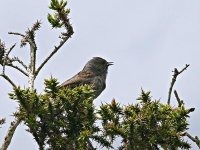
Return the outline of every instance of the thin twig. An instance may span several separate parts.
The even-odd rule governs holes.
[[[67,15],[65,13],[64,15],[62,11],[58,11],[58,14],[64,25],[67,32],[63,34],[62,32],[62,35],[61,40],[58,46],[55,46],[53,50],[50,54],[43,62],[38,68],[36,71],[36,75],[35,73],[36,77],[40,71],[44,66],[51,58],[65,43],[73,34],[74,33],[72,25],[71,26],[70,21]]]
[[[173,72],[174,72],[173,76],[169,90],[168,99],[167,103],[170,104],[171,95],[173,87],[179,74],[180,74],[184,71],[189,67],[189,64],[185,64],[187,65],[180,71],[179,72],[177,68],[175,68]]]
[[[27,71],[28,67],[22,62],[24,61],[22,61],[17,57],[15,57],[11,59],[11,62],[15,62],[15,61],[22,65]]]
[[[8,34],[17,35],[22,36],[20,37],[24,37],[24,35],[20,33],[16,32],[8,32]]]
[[[16,45],[16,42],[15,44],[11,46],[7,53],[8,56],[12,50],[13,50]]]
[[[94,148],[90,140],[89,139],[87,140],[88,146],[88,150],[96,150],[96,148]]]
[[[178,94],[176,90],[174,90],[174,93],[178,103],[178,107],[180,107],[184,104],[183,100],[180,99]],[[188,109],[187,110],[187,114],[188,114],[194,111],[196,109],[194,108],[190,108]]]
[[[55,46],[54,50],[50,53],[50,54],[43,62],[38,68],[36,71],[36,77],[40,71],[44,66],[51,58],[64,44],[67,40],[66,38],[66,40],[62,40],[62,42],[60,42],[59,46]]]
[[[174,90],[174,92],[176,99],[178,103],[178,107],[182,107],[181,106],[183,103],[184,102],[180,99],[176,90]]]
[[[2,59],[3,63],[2,62],[3,70],[3,74],[5,74],[5,67],[8,66],[16,69],[25,75],[28,76],[28,74],[23,70],[17,66],[13,65],[12,62],[12,61],[16,61],[19,62],[27,71],[27,67],[26,66],[19,58],[15,57],[11,59],[8,57],[8,56],[16,45],[15,43],[14,45],[12,45],[8,51],[9,52],[4,52],[3,61]]]
[[[16,118],[14,121],[12,121],[9,128],[5,138],[4,137],[4,141],[1,148],[0,149],[1,150],[7,150],[8,147],[12,139],[14,133],[18,125],[20,124],[21,120],[20,118]]]
[[[7,64],[7,66],[14,68],[22,73],[26,76],[28,76],[28,73],[27,73],[23,70],[17,66],[16,66],[12,64]]]
[[[196,143],[196,144],[199,148],[200,150],[200,141],[198,137],[196,136],[194,137],[187,132],[184,132],[179,135],[183,136],[186,136],[194,142]]]
[[[1,76],[10,83],[13,87],[14,88],[16,88],[17,87],[15,83],[6,75],[4,74],[0,74],[0,76]]]

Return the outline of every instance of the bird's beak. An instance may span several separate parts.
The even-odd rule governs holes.
[[[108,62],[108,66],[113,65],[115,64],[112,62]]]

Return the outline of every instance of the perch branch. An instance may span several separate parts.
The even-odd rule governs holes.
[[[12,121],[9,128],[5,138],[4,137],[4,141],[1,148],[0,149],[3,150],[7,150],[8,147],[12,139],[14,133],[18,125],[20,124],[21,120],[20,118],[17,118],[13,121]]]
[[[168,96],[168,100],[167,103],[170,104],[171,95],[173,87],[179,74],[180,74],[184,71],[189,67],[189,64],[185,64],[187,65],[180,71],[179,72],[177,68],[175,68],[173,72],[174,72],[173,76],[169,90]]]

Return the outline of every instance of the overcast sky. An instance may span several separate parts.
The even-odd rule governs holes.
[[[53,57],[43,69],[36,81],[36,87],[40,91],[42,91],[44,79],[52,76],[58,78],[61,83],[81,70],[85,63],[94,56],[99,56],[104,58],[108,61],[112,61],[116,64],[109,68],[106,90],[95,100],[96,107],[102,102],[110,102],[113,97],[119,102],[123,104],[136,103],[136,99],[140,93],[141,86],[145,90],[150,90],[154,99],[161,99],[162,102],[166,102],[169,87],[171,79],[172,71],[175,67],[182,69],[186,64],[190,64],[188,70],[181,74],[176,83],[175,88],[178,92],[180,97],[185,101],[186,106],[196,108],[195,112],[191,113],[191,117],[189,120],[191,134],[200,136],[200,118],[199,120],[200,112],[200,91],[199,87],[200,83],[200,0],[154,0],[150,1],[146,0],[85,0],[70,0],[68,6],[71,10],[70,18],[74,28],[75,33],[62,49]],[[28,47],[21,49],[19,48],[20,38],[6,34],[10,31],[23,32],[34,23],[37,19],[42,21],[42,28],[37,34],[36,40],[38,44],[38,66],[44,60],[58,41],[58,36],[59,32],[52,29],[46,18],[48,11],[49,0],[20,0],[16,1],[10,0],[1,0],[0,11],[0,38],[4,41],[8,47],[17,42],[17,46],[14,53],[23,59],[28,60]],[[0,79],[0,117],[7,117],[7,122],[0,130],[0,146],[2,142],[7,130],[9,122],[14,119],[10,116],[16,111],[17,104],[9,99],[7,95],[12,89],[3,79]],[[34,141],[32,136],[23,129],[26,128],[22,125],[18,127],[11,144],[8,150],[17,150],[38,149]],[[17,84],[24,86],[28,85],[26,79],[14,71],[8,69],[7,72]],[[173,95],[172,100],[175,107],[176,101]],[[193,149],[198,149],[194,146]]]

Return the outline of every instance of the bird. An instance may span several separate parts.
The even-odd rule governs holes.
[[[104,59],[100,57],[94,57],[86,63],[82,70],[71,78],[61,84],[61,87],[68,88],[74,88],[78,86],[85,85],[91,85],[92,90],[94,90],[94,99],[98,97],[106,87],[106,80],[108,69],[109,66],[113,65],[113,62],[109,62]]]

